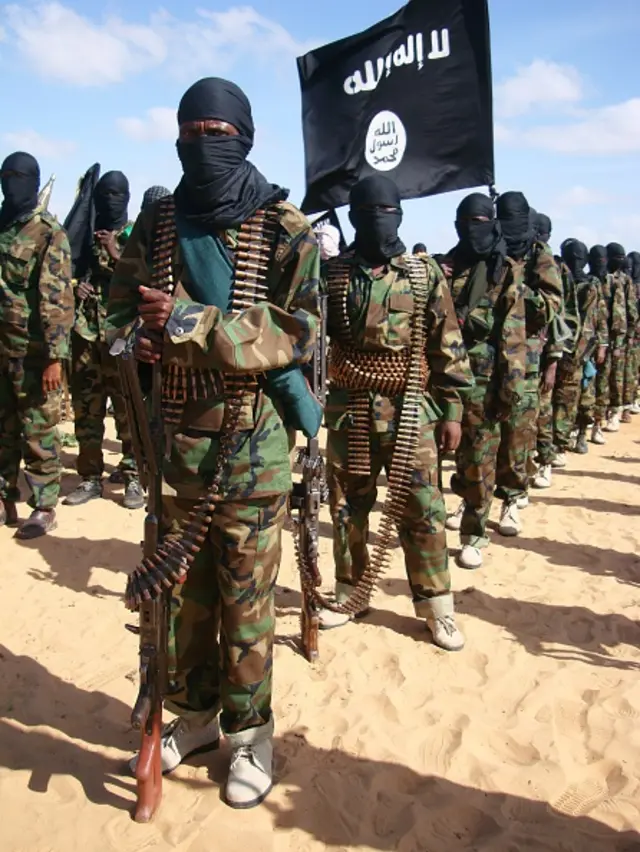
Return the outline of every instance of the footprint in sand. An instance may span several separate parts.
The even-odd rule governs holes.
[[[588,814],[609,796],[607,788],[600,782],[593,780],[588,780],[572,785],[565,790],[551,806],[554,810],[572,817],[583,816]]]

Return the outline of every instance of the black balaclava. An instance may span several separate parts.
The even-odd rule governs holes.
[[[607,265],[610,272],[614,272],[619,270],[626,271],[627,259],[625,249],[621,244],[615,243],[610,243],[606,246],[607,260]]]
[[[416,243],[413,248],[412,254],[416,255],[421,254],[427,254],[427,249],[425,243]]]
[[[2,173],[1,184],[3,196],[3,202],[0,211],[0,227],[4,228],[35,210],[38,205],[38,194],[40,186],[40,171],[38,163],[32,155],[24,152],[17,152],[8,156],[4,161],[0,169]],[[15,174],[5,176],[5,172],[14,172]]]
[[[640,284],[640,252],[632,251],[627,256],[629,267],[629,273],[634,283]]]
[[[96,214],[95,231],[118,231],[128,222],[128,205],[130,198],[129,181],[121,171],[109,171],[102,176],[96,185],[93,196]]]
[[[390,179],[381,175],[372,175],[358,181],[351,189],[349,200],[350,207],[349,218],[355,230],[354,246],[363,259],[373,264],[385,263],[390,259],[405,253],[406,247],[397,235],[402,219],[402,213],[400,193],[395,183]],[[393,208],[388,210],[382,208]]]
[[[242,90],[233,83],[222,78],[203,78],[191,86],[181,99],[178,111],[178,123],[216,119],[233,125],[240,133],[236,136],[201,136],[185,141],[179,140],[176,144],[184,175],[175,192],[176,209],[187,219],[198,223],[207,229],[222,230],[239,225],[261,208],[287,198],[289,191],[268,182],[247,158],[253,146],[254,127],[250,103]]]
[[[143,196],[141,207],[141,211],[146,209],[155,202],[167,196],[171,195],[171,191],[163,186],[155,185],[146,190]]]
[[[465,260],[471,263],[476,263],[481,260],[488,261],[492,258],[496,261],[493,265],[493,280],[499,280],[501,274],[503,263],[507,250],[503,237],[500,223],[495,217],[494,205],[491,199],[481,193],[472,193],[463,199],[457,209],[455,225],[459,239],[458,250]],[[486,216],[489,221],[476,221],[472,217]]]
[[[588,277],[585,272],[585,268],[590,257],[589,251],[586,245],[582,242],[574,238],[570,238],[563,241],[560,248],[562,260],[565,262],[576,282],[581,282],[586,281]]]
[[[500,195],[497,201],[496,208],[497,216],[500,222],[507,249],[508,255],[515,260],[521,260],[530,249],[534,239],[533,225],[531,221],[529,204],[523,193],[515,191],[510,191]]]
[[[607,272],[607,250],[603,245],[597,244],[592,246],[589,252],[589,264],[590,274],[598,278],[602,281],[605,279]]]
[[[545,214],[536,212],[534,218],[534,231],[535,239],[545,243],[548,243],[550,239],[552,230],[552,223],[550,218]]]

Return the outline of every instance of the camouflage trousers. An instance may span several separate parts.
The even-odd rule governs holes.
[[[564,359],[559,363],[556,383],[553,393],[553,437],[555,448],[559,453],[565,453],[569,448],[571,440],[571,432],[576,426],[578,415],[578,409],[581,393],[581,385],[584,367],[570,360]]]
[[[271,716],[271,709],[275,615],[274,592],[281,555],[281,536],[287,508],[287,495],[246,501],[223,501],[216,506],[206,540],[191,567],[183,585],[175,587],[171,607],[170,636],[170,676],[174,684],[166,706],[179,715],[187,711],[222,711],[221,724],[227,734],[266,724]],[[163,499],[163,529],[171,532],[193,509],[195,501],[166,495]]]
[[[623,406],[630,406],[635,403],[638,392],[638,387],[639,351],[638,344],[634,343],[628,345],[625,354],[624,383],[623,388]]]
[[[541,465],[547,465],[551,463],[555,457],[556,453],[554,445],[554,387],[546,391],[541,385],[539,393],[539,408],[537,424],[537,436],[535,449],[537,453],[538,460]]]
[[[620,407],[623,403],[625,358],[623,354],[615,357],[609,348],[605,360],[598,368],[598,373],[596,379],[596,401],[594,417],[597,422],[601,422],[606,418],[608,410]]]
[[[453,492],[464,501],[464,511],[461,524],[461,540],[463,544],[470,543],[482,547],[487,545],[486,525],[490,512],[496,480],[497,457],[501,438],[501,423],[489,414],[487,407],[487,385],[478,384],[465,399],[461,440],[456,456],[456,473],[452,476],[451,485]]]
[[[110,355],[107,344],[100,341],[88,341],[72,332],[72,360],[71,391],[74,411],[75,433],[79,447],[77,471],[84,478],[100,478],[104,471],[103,445],[105,429],[107,398],[111,398],[113,402],[117,435],[122,444],[122,460],[118,466],[127,482],[138,474],[133,452],[125,405],[121,390],[115,359]]]
[[[409,496],[398,532],[400,544],[404,553],[406,570],[416,614],[422,617],[430,610],[429,599],[451,591],[445,526],[446,514],[444,500],[437,484],[437,452],[433,424],[423,422]],[[329,429],[327,441],[327,479],[330,495],[330,508],[333,525],[333,547],[336,583],[355,586],[368,565],[369,516],[377,499],[377,480],[383,469],[389,473],[396,437],[389,433],[372,433],[371,438],[371,470],[369,476],[353,475],[348,472],[348,431]]]
[[[16,502],[20,499],[18,479],[21,460],[24,460],[25,477],[31,493],[28,503],[33,509],[50,509],[55,507],[58,501],[62,469],[60,453],[60,440],[57,428],[60,421],[61,405],[61,391],[44,394],[42,387],[43,363],[25,360],[21,369],[15,372],[3,370],[0,374],[0,498]]]
[[[509,419],[501,424],[501,437],[497,461],[496,486],[496,496],[506,502],[512,502],[527,493],[529,480],[534,470],[533,459],[536,451],[537,433],[537,425],[540,402],[539,374],[529,374],[525,380],[525,390],[522,401]]]
[[[585,389],[580,383],[580,392],[576,422],[576,426],[580,432],[586,432],[587,428],[593,424],[595,418],[596,398],[596,378],[590,379]]]

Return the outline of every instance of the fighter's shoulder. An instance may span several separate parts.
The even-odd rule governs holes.
[[[292,240],[302,234],[309,234],[309,236],[313,236],[312,226],[306,216],[294,205],[287,201],[279,201],[274,204],[271,209],[276,213],[281,228]]]
[[[63,227],[55,216],[47,211],[43,210],[37,210],[25,224],[19,232],[16,239],[20,242],[25,242],[33,243],[40,248],[53,242],[63,243],[67,243],[67,236]]]

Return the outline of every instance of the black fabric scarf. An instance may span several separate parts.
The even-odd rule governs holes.
[[[129,181],[121,171],[109,171],[102,176],[96,185],[94,192],[94,204],[96,213],[95,226],[95,231],[117,231],[124,227],[128,220],[128,206],[130,198]]]
[[[551,237],[552,227],[551,219],[543,213],[536,212],[533,218],[534,234],[535,238],[545,243],[548,243]]]
[[[590,274],[596,277],[602,281],[606,278],[607,272],[607,249],[602,245],[597,244],[592,246],[589,252],[589,266]]]
[[[472,193],[463,200],[457,209],[455,225],[459,240],[458,245],[454,251],[456,256],[465,267],[483,263],[485,282],[485,291],[489,280],[499,284],[507,251],[500,223],[495,217],[493,203],[489,197],[479,193]],[[481,216],[487,217],[489,221],[477,221],[472,218]]]
[[[351,189],[349,218],[355,230],[354,248],[363,259],[373,265],[382,264],[405,253],[407,248],[399,237],[398,232],[403,217],[399,190],[393,181],[381,175],[372,175],[361,180]]]
[[[258,210],[288,197],[288,190],[268,182],[247,158],[253,146],[254,126],[249,102],[241,89],[231,82],[218,78],[204,78],[189,88],[181,100],[178,111],[178,123],[216,119],[233,125],[240,133],[236,136],[201,136],[188,140],[177,140],[176,147],[183,170],[183,177],[174,193],[177,211],[189,221],[200,224],[205,230],[216,231],[228,229],[241,224]]]
[[[0,229],[6,229],[15,222],[27,216],[38,206],[38,194],[40,186],[40,171],[38,163],[32,155],[24,152],[17,152],[8,156],[2,164],[1,169],[3,175],[0,181],[3,195],[3,201],[0,211]],[[15,172],[15,174],[4,176],[4,172]]]
[[[621,244],[615,243],[609,243],[606,247],[608,269],[611,273],[619,270],[626,271],[627,261],[626,253],[624,248]]]
[[[589,259],[589,253],[586,245],[577,239],[571,238],[564,241],[561,245],[561,257],[569,269],[576,283],[586,282],[588,279],[585,268]]]
[[[503,235],[506,243],[508,255],[515,260],[520,260],[524,258],[531,248],[534,240],[534,232],[530,214],[530,207],[523,193],[510,191],[499,196],[496,207],[497,216],[501,224]]]
[[[627,256],[630,268],[630,274],[634,283],[636,284],[640,284],[640,253],[635,251],[628,253],[628,256]]]

